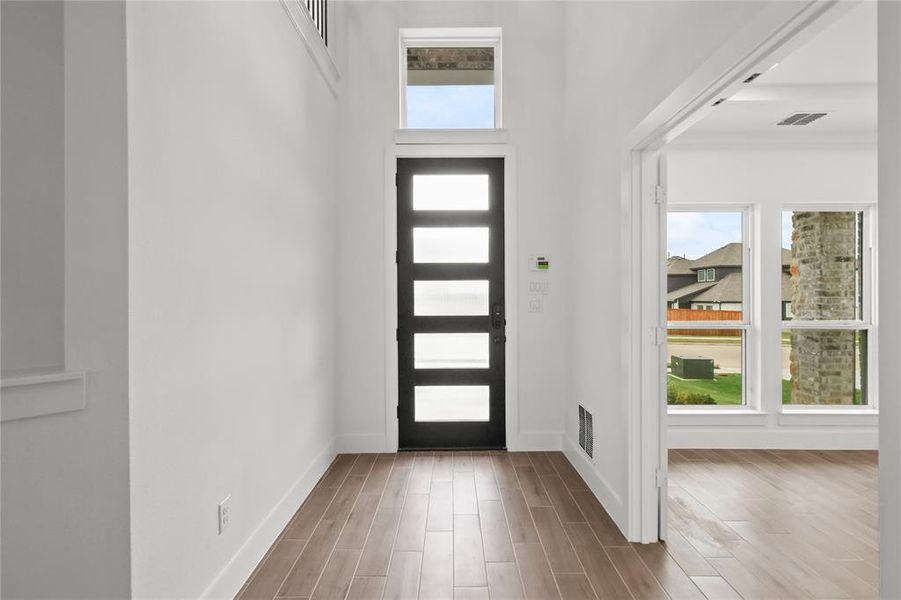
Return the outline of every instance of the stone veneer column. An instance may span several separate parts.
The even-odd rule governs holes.
[[[792,261],[791,266],[792,288],[792,312],[795,319],[848,320],[855,318],[857,265],[856,260],[856,214],[852,212],[794,212],[793,218]],[[855,331],[820,330],[792,330],[792,347],[790,361],[792,380],[792,399],[794,404],[853,404],[856,375],[855,350]]]

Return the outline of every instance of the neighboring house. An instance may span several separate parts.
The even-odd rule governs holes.
[[[738,243],[729,243],[697,259],[675,256],[667,259],[667,303],[669,308],[676,308],[702,310],[742,310],[742,245]],[[791,254],[790,250],[782,249],[782,319],[791,319],[791,281],[790,270]]]

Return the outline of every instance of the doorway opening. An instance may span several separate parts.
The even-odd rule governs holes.
[[[724,61],[688,105],[673,94],[669,120],[652,118],[637,131],[631,144],[632,188],[627,202],[632,220],[631,253],[635,274],[628,292],[642,301],[631,313],[629,369],[634,417],[641,431],[632,447],[630,530],[635,541],[666,540],[700,555],[717,575],[736,587],[742,582],[714,564],[728,552],[733,565],[777,555],[793,564],[756,588],[736,589],[743,595],[767,595],[766,585],[795,587],[800,594],[813,594],[796,576],[801,570],[816,571],[831,594],[875,593],[878,575],[878,540],[873,536],[877,502],[875,489],[878,400],[876,387],[877,317],[875,309],[876,153],[875,5],[857,4],[811,7],[762,28],[772,36],[752,53]],[[804,536],[832,537],[838,528],[857,543],[835,570],[814,550],[798,559]],[[848,499],[818,487],[830,477],[852,485],[865,481],[867,492]],[[856,513],[831,529],[803,513],[812,503],[833,514]],[[782,501],[757,484],[791,487]],[[711,525],[707,539],[692,527],[702,521]]]

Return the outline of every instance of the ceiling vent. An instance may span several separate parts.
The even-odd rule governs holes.
[[[756,79],[762,74],[758,72],[754,73],[748,77],[744,80],[743,79],[743,83],[748,84],[752,82]]]
[[[829,113],[821,112],[814,112],[812,113],[795,113],[776,124],[779,126],[803,126],[811,123],[826,116]]]

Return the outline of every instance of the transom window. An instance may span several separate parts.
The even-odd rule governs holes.
[[[400,36],[401,63],[400,110],[400,127],[410,129],[492,129],[501,127],[500,28],[461,28],[457,29],[401,29]]]

